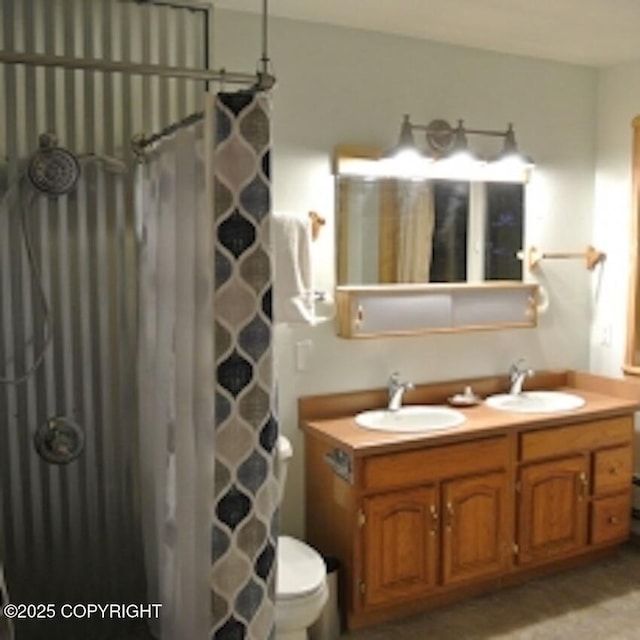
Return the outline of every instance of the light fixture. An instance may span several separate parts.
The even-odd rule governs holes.
[[[503,144],[503,148],[493,160],[495,162],[500,162],[519,163],[523,166],[529,168],[534,166],[534,162],[530,157],[526,156],[519,152],[512,123],[509,123],[507,131],[505,133],[505,139]]]
[[[506,130],[476,129],[465,127],[463,120],[458,120],[456,128],[452,127],[446,120],[436,119],[425,125],[412,123],[409,114],[404,114],[398,144],[390,153],[385,155],[385,161],[405,158],[410,152],[423,160],[436,161],[429,173],[436,175],[440,173],[448,175],[452,173],[473,177],[483,173],[487,175],[496,175],[496,180],[507,171],[526,172],[535,165],[530,158],[519,153],[512,123],[509,123]],[[475,135],[504,138],[503,148],[489,163],[469,148],[468,135]],[[420,148],[415,144],[414,131],[425,132],[426,149]],[[486,170],[481,168],[487,166]],[[440,165],[440,169],[435,168]]]
[[[454,163],[462,169],[476,165],[486,164],[484,160],[469,148],[466,132],[462,120],[458,120],[458,124],[456,128],[452,130],[452,139],[449,150],[442,155],[442,160],[450,163]],[[443,127],[440,124],[440,145],[443,139],[442,134]],[[426,140],[429,141],[429,135]]]
[[[419,176],[423,174],[425,169],[425,165],[431,163],[435,158],[417,147],[413,132],[414,127],[411,122],[408,114],[404,114],[397,145],[388,152],[383,155],[382,162],[394,172],[398,172],[403,175],[410,176],[412,175]]]
[[[408,114],[404,114],[399,139],[398,146],[398,150],[402,151],[408,148],[415,148],[415,142],[413,134],[413,129]]]

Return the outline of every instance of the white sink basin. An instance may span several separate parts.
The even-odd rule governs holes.
[[[585,405],[585,399],[575,394],[557,391],[526,391],[516,395],[508,394],[499,394],[487,397],[485,401],[488,406],[500,410],[521,413],[553,413],[574,410]]]
[[[461,412],[444,406],[424,405],[407,405],[396,411],[391,411],[384,409],[367,411],[357,414],[355,418],[356,423],[361,427],[374,430],[412,433],[425,432],[454,428],[465,422],[466,418]]]

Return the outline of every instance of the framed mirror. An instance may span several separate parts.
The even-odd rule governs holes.
[[[446,179],[405,180],[386,178],[373,179],[354,176],[337,176],[337,281],[339,285],[350,285],[479,282],[490,280],[522,280],[522,261],[516,256],[523,246],[524,210],[524,184],[511,182],[476,182]]]
[[[497,175],[482,179],[447,175],[434,178],[398,178],[374,174],[381,154],[375,149],[341,146],[336,151],[334,172],[336,183],[336,281],[338,286],[351,285],[454,283],[478,283],[498,280],[523,281],[523,264],[517,255],[523,248],[526,180],[509,177],[504,179]],[[355,165],[366,167],[363,175],[340,169]]]
[[[339,147],[334,160],[334,174],[336,182],[336,311],[338,336],[356,338],[440,332],[452,332],[537,326],[538,285],[523,283],[523,244],[525,190],[528,173],[519,170],[508,175],[489,171],[467,169],[464,175],[444,163],[434,172],[420,172],[420,178],[390,177],[391,171],[375,150],[355,147]]]

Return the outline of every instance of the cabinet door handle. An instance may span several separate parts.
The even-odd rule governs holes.
[[[429,532],[430,536],[435,536],[437,532],[437,528],[438,524],[439,516],[436,505],[430,505],[429,509],[432,523],[432,526]]]
[[[587,476],[585,472],[581,472],[579,475],[579,478],[581,486],[580,491],[578,496],[578,500],[581,501],[587,496],[588,484],[588,480]]]
[[[446,505],[447,517],[447,522],[446,527],[448,531],[450,531],[452,527],[454,515],[454,511],[453,504],[449,500]]]
[[[614,515],[613,515],[609,517],[608,522],[613,525],[618,524],[620,521],[618,517]]]

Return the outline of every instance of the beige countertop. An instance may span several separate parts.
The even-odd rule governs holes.
[[[383,407],[379,400],[384,397],[384,390],[302,398],[299,403],[301,428],[306,432],[343,448],[355,456],[361,456],[492,436],[522,430],[538,429],[631,414],[640,410],[640,384],[623,380],[617,380],[578,372],[566,371],[546,374],[538,376],[537,384],[527,388],[544,388],[569,392],[583,397],[587,403],[582,407],[574,410],[550,413],[516,413],[491,408],[483,403],[467,408],[455,407],[467,418],[464,423],[454,428],[423,433],[403,433],[365,429],[356,424],[354,417],[359,411]],[[483,397],[504,391],[504,380],[499,378],[481,378],[468,381],[460,381],[419,386],[410,398],[408,393],[406,404],[444,404],[453,389],[458,390],[468,383]],[[322,405],[326,406],[327,417],[322,417]]]

